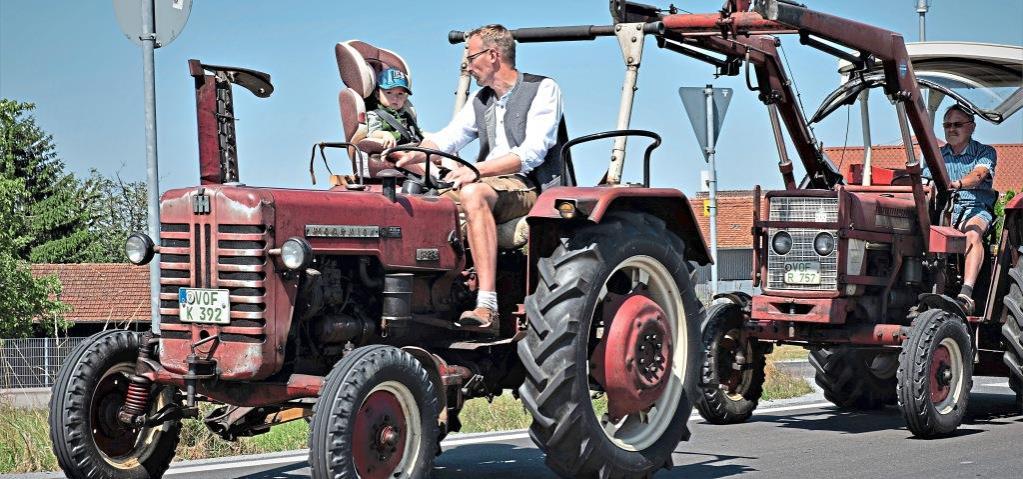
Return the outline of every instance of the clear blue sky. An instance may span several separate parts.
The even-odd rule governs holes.
[[[342,88],[332,50],[335,42],[358,38],[401,53],[411,65],[420,124],[427,132],[441,128],[450,117],[461,49],[446,42],[447,31],[497,22],[516,27],[610,23],[606,1],[412,1],[368,2],[334,1],[307,2],[196,0],[188,24],[175,42],[156,51],[161,190],[197,184],[198,176],[193,83],[187,72],[186,60],[194,57],[211,64],[242,66],[271,73],[276,90],[270,99],[259,100],[240,88],[235,89],[241,180],[251,185],[310,188],[307,160],[313,142],[342,139],[336,93]],[[145,179],[145,143],[140,49],[124,37],[117,25],[110,0],[1,0],[0,5],[0,97],[36,102],[38,124],[54,135],[61,157],[72,171],[85,175],[90,167],[130,180]],[[676,92],[679,86],[713,85],[736,89],[718,145],[719,189],[743,189],[759,183],[771,188],[780,185],[769,124],[763,105],[746,89],[742,77],[713,79],[708,65],[660,49],[648,38],[632,126],[654,130],[666,138],[652,166],[654,184],[696,192],[704,162]],[[569,130],[575,136],[614,128],[623,71],[621,56],[612,37],[589,42],[521,45],[518,53],[520,70],[553,76],[563,87]],[[928,40],[957,40],[1023,45],[1023,0],[933,1],[927,18]],[[917,40],[916,0],[805,1],[815,8],[900,32],[909,41]],[[795,79],[809,110],[838,83],[835,60],[788,37],[784,41]],[[581,182],[592,185],[607,165],[610,144],[582,150],[575,156]],[[978,125],[977,138],[988,143],[1023,142],[1023,129],[1019,115],[1000,126]],[[846,115],[839,113],[817,130],[826,145],[841,146],[846,138]],[[875,143],[894,143],[899,139],[893,113],[873,125]],[[692,12],[711,12],[720,8],[721,0],[678,2]],[[640,178],[639,150],[631,147],[626,176]],[[859,117],[853,111],[847,144],[860,144]],[[339,156],[334,170],[347,170]]]

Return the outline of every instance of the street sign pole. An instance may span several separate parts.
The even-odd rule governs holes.
[[[154,55],[156,40],[154,20],[154,0],[141,0],[141,9],[142,33],[140,37],[143,56],[143,67],[147,169],[148,203],[148,232],[153,241],[160,245],[159,226],[159,186],[157,144]],[[157,335],[160,331],[159,321],[160,261],[150,261],[150,287],[151,331]]]
[[[169,44],[180,34],[190,14],[192,0],[113,0],[114,13],[121,30],[129,40],[141,47],[143,55],[143,72],[147,173],[148,234],[156,244],[160,244],[159,198],[160,194],[158,170],[155,83],[155,49]],[[159,333],[160,279],[159,258],[150,262],[150,291],[151,329],[154,333]]]
[[[703,154],[710,168],[708,182],[709,192],[707,204],[707,214],[709,218],[710,242],[713,263],[711,267],[711,286],[712,294],[718,294],[718,269],[717,260],[718,256],[717,229],[717,177],[715,157],[715,147],[724,117],[730,102],[732,90],[728,88],[715,88],[709,84],[704,87],[680,87],[679,92],[684,108],[692,125]]]
[[[716,295],[718,291],[718,267],[717,260],[718,256],[717,247],[717,209],[716,196],[717,188],[715,156],[716,132],[716,125],[714,115],[714,88],[709,83],[703,91],[706,103],[706,131],[707,137],[706,150],[707,160],[710,166],[709,189],[709,222],[711,249],[713,262],[711,270],[712,295]]]

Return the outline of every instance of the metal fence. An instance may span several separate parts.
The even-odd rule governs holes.
[[[82,337],[65,338],[0,339],[0,389],[51,387],[64,360],[71,351],[86,338]]]

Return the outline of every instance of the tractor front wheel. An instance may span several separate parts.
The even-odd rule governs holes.
[[[103,332],[89,338],[73,350],[61,368],[51,395],[49,419],[51,443],[58,463],[67,477],[75,479],[121,478],[144,479],[161,477],[168,468],[178,444],[181,426],[180,420],[166,421],[159,425],[147,427],[132,427],[121,422],[116,415],[126,400],[130,377],[134,374],[140,343],[140,334],[128,331],[114,330]],[[150,412],[155,412],[174,401],[174,388],[153,385],[149,396]]]
[[[671,455],[681,440],[689,439],[687,424],[698,379],[700,346],[699,327],[704,312],[692,289],[683,242],[656,217],[640,213],[608,214],[600,224],[576,230],[549,255],[538,261],[539,285],[525,303],[529,324],[526,338],[519,343],[518,352],[527,373],[519,392],[525,406],[534,418],[529,432],[534,442],[545,452],[547,465],[562,477],[646,477],[662,467],[671,467]]]
[[[950,434],[960,425],[966,411],[969,393],[972,386],[973,354],[971,338],[965,322],[958,316],[943,310],[931,309],[920,314],[914,321],[907,339],[902,346],[898,371],[898,403],[909,428],[917,437],[928,438]]]
[[[391,346],[373,345],[355,349],[337,363],[327,377],[319,399],[315,405],[310,430],[310,464],[313,478],[416,479],[430,476],[440,434],[438,425],[439,403],[436,392],[427,372],[411,354]]]
[[[762,393],[765,379],[765,359],[764,348],[755,339],[743,334],[743,314],[740,306],[732,302],[714,304],[708,309],[706,324],[703,333],[704,357],[701,370],[701,396],[696,406],[701,416],[712,424],[732,424],[744,422],[750,417],[757,406]]]

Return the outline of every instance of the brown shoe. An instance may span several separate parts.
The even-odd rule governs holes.
[[[498,321],[498,313],[490,308],[484,307],[478,307],[472,310],[463,312],[456,324],[460,327],[475,329],[490,329],[492,325]]]

